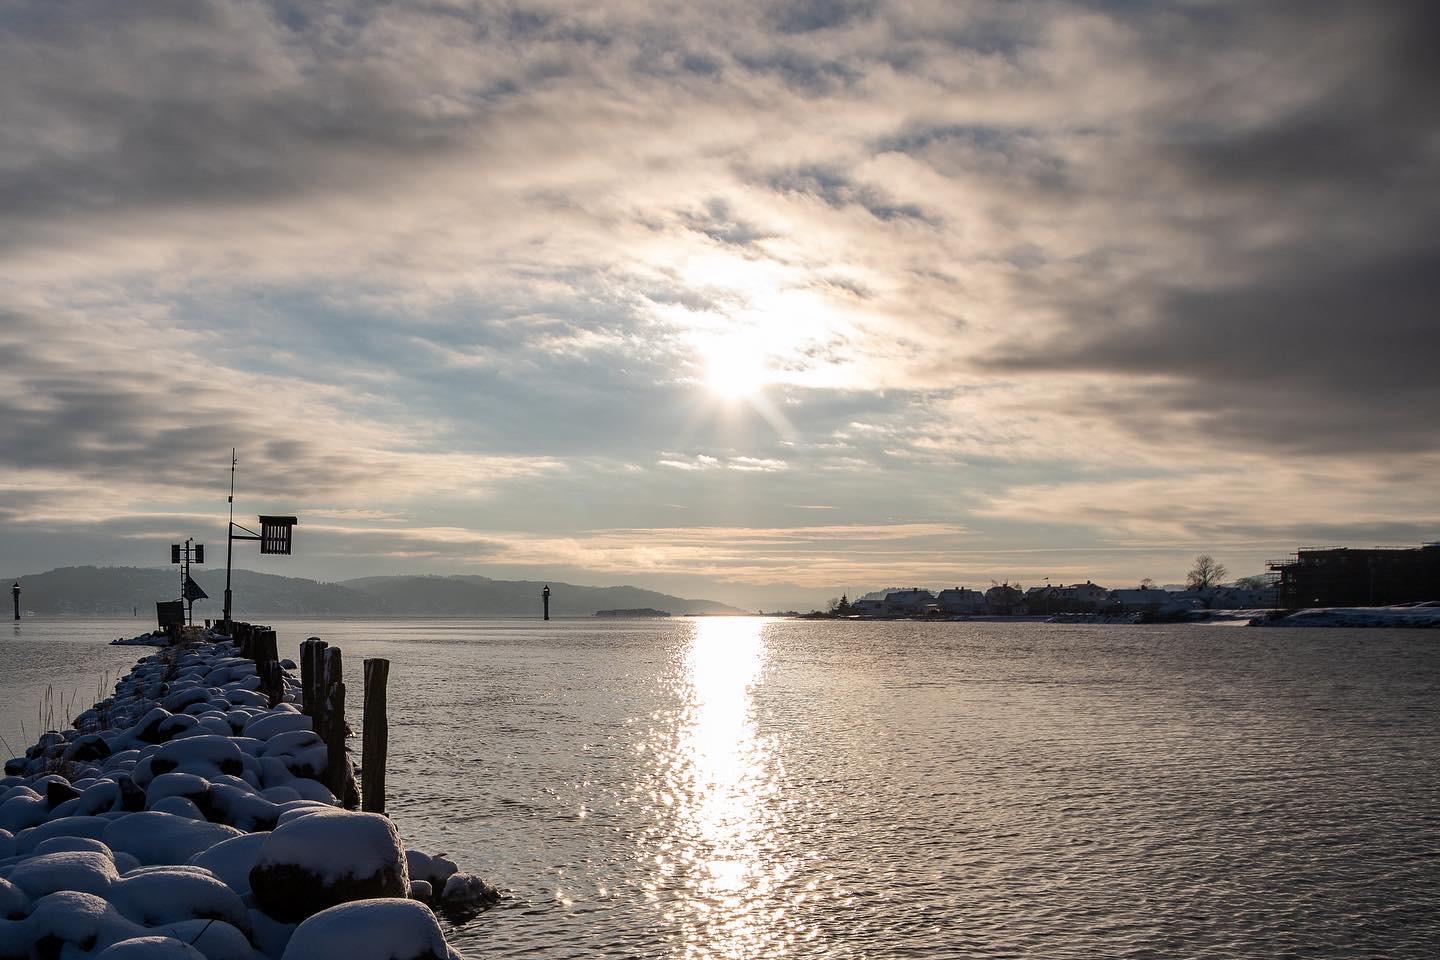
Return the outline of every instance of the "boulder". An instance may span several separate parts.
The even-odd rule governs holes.
[[[296,922],[331,907],[351,901],[390,897],[404,899],[410,894],[405,852],[394,825],[385,817],[377,814],[336,811],[318,812],[283,822],[265,839],[249,878],[252,895],[264,913],[281,922]]]
[[[242,835],[241,831],[229,826],[190,819],[156,811],[127,814],[109,823],[100,839],[113,851],[128,853],[144,864],[169,864],[184,863],[201,851],[225,840]]]
[[[408,900],[378,899],[352,902],[330,908],[309,918],[294,931],[281,960],[446,960],[457,955],[447,946],[435,916],[424,904]]]
[[[454,873],[446,880],[438,898],[441,909],[448,914],[463,916],[476,913],[498,901],[500,897],[499,891],[479,877],[472,874]]]
[[[207,960],[206,955],[195,948],[178,939],[162,936],[143,936],[129,939],[113,944],[96,956],[96,960]]]
[[[20,862],[10,872],[9,881],[33,900],[61,890],[76,891],[104,896],[120,877],[109,854],[92,851],[65,851],[34,856]]]

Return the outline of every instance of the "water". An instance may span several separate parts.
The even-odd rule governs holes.
[[[352,672],[366,655],[392,658],[390,808],[410,846],[449,854],[509,892],[502,905],[447,933],[471,957],[843,958],[880,957],[1435,957],[1440,946],[1440,646],[1431,632],[999,624],[823,623],[707,619],[634,623],[477,621],[276,623],[284,650],[315,633],[343,647]],[[0,717],[46,679],[127,664],[144,651],[102,649],[67,637],[135,631],[67,621],[0,635]],[[36,646],[48,651],[52,668],[36,673]]]

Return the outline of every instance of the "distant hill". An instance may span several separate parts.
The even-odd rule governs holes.
[[[370,577],[333,584],[235,569],[232,576],[236,618],[275,616],[523,616],[539,614],[542,582],[495,580],[478,576]],[[152,568],[81,566],[3,579],[5,587],[18,580],[22,587],[21,608],[39,615],[124,616],[137,609],[142,617],[154,617],[156,601],[176,598],[180,591],[178,567]],[[551,581],[551,616],[590,616],[599,610],[626,607],[653,607],[684,613],[740,613],[738,609],[710,601],[685,599],[628,586],[586,587]],[[192,567],[192,576],[211,597],[195,603],[196,617],[218,619],[222,611],[225,571]]]
[[[409,614],[496,616],[533,615],[540,610],[541,592],[548,583],[552,591],[550,607],[552,616],[591,616],[603,609],[652,607],[687,614],[747,612],[715,601],[681,598],[631,586],[596,587],[575,585],[556,581],[506,581],[471,575],[460,576],[374,577],[343,581],[340,586],[381,599],[387,610]]]
[[[7,587],[18,580],[22,588],[21,608],[42,615],[78,615],[83,616],[128,615],[137,608],[142,616],[154,618],[156,601],[174,599],[180,593],[179,567],[149,568],[83,566],[60,568],[43,573],[4,578]],[[372,615],[386,612],[377,598],[332,584],[236,569],[231,576],[236,618],[266,615]],[[192,576],[210,596],[194,603],[196,617],[218,619],[222,614],[225,571],[191,567]]]

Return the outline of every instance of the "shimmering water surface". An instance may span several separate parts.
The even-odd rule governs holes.
[[[448,933],[470,957],[856,958],[863,957],[1433,957],[1440,954],[1440,641],[1432,632],[1255,630],[1230,627],[1118,627],[1021,624],[808,623],[751,619],[699,619],[650,622],[382,621],[275,622],[285,651],[314,634],[341,645],[357,682],[361,657],[391,657],[391,810],[411,847],[448,853],[509,892],[502,905]],[[0,730],[12,739],[17,706],[60,676],[87,682],[145,652],[98,647],[95,640],[135,629],[55,620],[0,634]]]

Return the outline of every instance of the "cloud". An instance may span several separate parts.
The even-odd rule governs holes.
[[[198,498],[217,498],[227,484],[230,446],[242,451],[242,487],[250,498],[262,501],[370,496],[394,503],[441,491],[480,496],[490,484],[560,469],[554,458],[481,455],[433,448],[428,431],[377,409],[368,420],[354,420],[348,412],[364,405],[362,392],[208,365],[197,340],[96,306],[70,326],[30,315],[8,315],[0,343],[0,462],[6,469],[0,513],[12,522],[85,522],[131,511],[136,503],[177,506]]]
[[[1440,180],[1433,151],[1440,120],[1418,91],[1434,84],[1436,68],[1414,39],[1437,25],[1433,5],[1399,4],[1384,10],[1330,6],[1323,28],[1298,35],[1289,29],[1296,8],[1281,4],[1248,20],[1234,11],[1221,22],[1249,29],[1247,38],[1215,27],[1195,31],[1198,40],[1234,37],[1241,45],[1209,78],[1206,102],[1145,112],[1142,125],[1105,150],[1109,175],[1092,173],[1089,191],[1125,188],[1128,225],[1108,210],[1114,228],[1126,227],[1153,246],[1141,255],[1119,248],[1094,267],[1110,282],[1087,289],[1034,286],[1031,297],[1052,300],[1060,321],[1043,336],[1016,340],[986,358],[990,366],[1012,372],[1087,371],[1129,380],[1135,387],[1117,404],[1096,404],[1092,415],[1132,421],[1159,415],[1199,440],[1251,449],[1338,456],[1432,451],[1440,436],[1434,425],[1408,413],[1440,405],[1434,375],[1423,359],[1440,345],[1426,306],[1440,291],[1434,228],[1440,217]]]
[[[391,6],[205,1],[192,4],[18,3],[0,13],[0,357],[0,512],[34,522],[195,511],[223,477],[225,450],[239,446],[254,497],[304,501],[351,521],[466,529],[592,527],[600,514],[648,531],[647,505],[674,502],[724,527],[784,527],[781,504],[822,502],[855,521],[919,515],[983,517],[989,557],[1043,525],[1059,548],[1119,549],[1070,515],[1092,508],[1138,540],[1230,534],[1187,514],[1178,526],[1125,526],[1105,503],[1224,502],[1231,462],[1284,481],[1285,516],[1235,512],[1275,533],[1332,530],[1325,516],[1353,518],[1356,537],[1430,516],[1410,497],[1440,440],[1433,366],[1440,201],[1432,3],[813,3],[725,5],[471,3]],[[771,380],[753,408],[727,407],[705,393],[699,373],[709,346],[753,344]],[[598,564],[665,556],[690,570],[683,549],[639,556],[613,543],[582,553]],[[734,566],[778,576],[787,561],[745,556]],[[847,546],[897,577],[905,558]],[[833,573],[861,563],[805,556]]]

